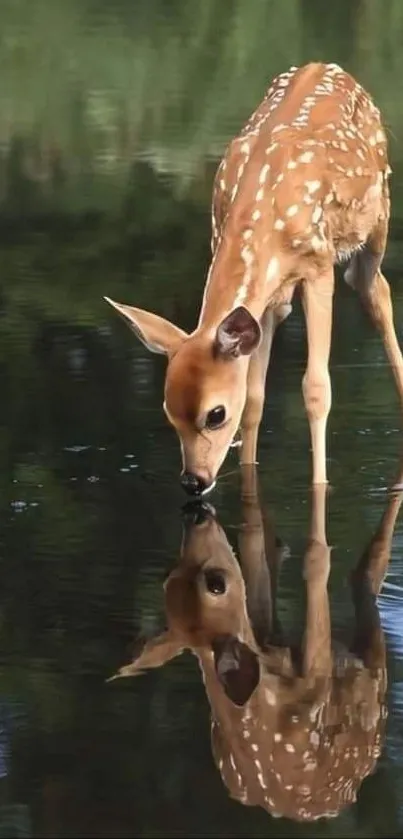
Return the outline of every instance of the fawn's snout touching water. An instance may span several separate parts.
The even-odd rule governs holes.
[[[167,354],[168,362],[165,384],[164,411],[179,435],[183,462],[182,483],[188,494],[201,495],[212,487],[238,427],[241,433],[240,462],[256,463],[258,433],[262,415],[267,371],[273,337],[277,326],[289,315],[295,287],[299,286],[307,329],[308,355],[302,390],[312,438],[312,483],[326,483],[326,424],[331,405],[331,385],[328,366],[330,352],[335,263],[350,260],[343,277],[356,290],[381,334],[400,397],[403,402],[403,360],[395,333],[389,287],[380,269],[386,245],[390,210],[388,176],[387,143],[379,112],[364,89],[336,64],[313,63],[300,68],[293,67],[275,78],[265,97],[238,137],[229,144],[215,177],[212,206],[212,253],[198,325],[191,335],[157,315],[107,299],[122,315],[150,351]]]

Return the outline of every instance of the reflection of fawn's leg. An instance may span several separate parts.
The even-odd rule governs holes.
[[[304,559],[304,578],[306,582],[306,618],[303,655],[303,675],[330,673],[332,664],[330,611],[327,586],[330,569],[330,549],[327,543],[325,514],[326,510],[326,487],[323,483],[312,487],[311,529],[309,542]]]
[[[243,522],[238,538],[240,562],[245,583],[248,612],[258,646],[263,647],[272,641],[275,605],[275,583],[280,550],[277,545],[273,521],[263,514],[259,498],[258,477],[256,467],[252,465],[244,465],[241,469],[242,488],[241,493]]]
[[[390,497],[378,528],[352,573],[352,594],[354,603],[356,624],[356,632],[353,647],[354,651],[362,658],[366,666],[376,668],[385,666],[385,645],[376,600],[381,588],[387,569],[390,557],[392,540],[396,521],[403,498],[403,492]]]

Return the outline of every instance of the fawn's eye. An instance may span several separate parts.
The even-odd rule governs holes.
[[[205,584],[208,592],[212,594],[217,596],[225,594],[226,590],[226,582],[224,574],[220,570],[210,569],[204,572]]]
[[[210,410],[207,414],[205,423],[205,427],[210,430],[214,430],[219,428],[224,422],[226,417],[225,407],[221,405]]]

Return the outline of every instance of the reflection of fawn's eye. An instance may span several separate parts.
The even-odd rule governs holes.
[[[205,581],[207,590],[212,594],[217,595],[223,595],[226,590],[226,583],[225,578],[222,572],[215,570],[208,570],[204,572]]]
[[[206,418],[205,427],[210,430],[214,430],[220,427],[224,423],[226,414],[224,406],[217,406],[209,411]]]

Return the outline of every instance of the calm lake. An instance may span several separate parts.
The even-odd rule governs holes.
[[[380,340],[349,287],[337,284],[331,364],[333,399],[328,438],[331,487],[321,514],[331,552],[329,588],[333,642],[354,637],[351,573],[363,556],[375,557],[388,570],[378,601],[381,631],[372,605],[360,639],[365,648],[375,639],[387,672],[386,713],[376,703],[372,711],[381,721],[372,774],[356,784],[358,797],[335,818],[304,823],[294,818],[274,818],[260,806],[246,806],[230,795],[213,758],[210,736],[210,709],[197,660],[187,652],[141,677],[107,681],[133,658],[137,638],[158,636],[166,625],[163,584],[180,559],[184,522],[179,445],[161,410],[165,359],[148,353],[103,300],[104,296],[153,310],[188,329],[195,326],[210,256],[210,201],[213,175],[226,144],[259,102],[275,73],[311,60],[339,62],[372,92],[388,127],[392,170],[392,227],[384,270],[391,284],[398,338],[403,344],[403,96],[403,4],[398,0],[339,0],[331,5],[319,0],[226,0],[2,0],[0,7],[0,721],[0,837],[329,837],[403,837],[403,513],[387,490],[400,470],[403,453],[399,404]],[[278,540],[277,613],[284,634],[294,645],[304,632],[304,579],[312,537],[309,439],[301,392],[306,346],[299,302],[276,336],[260,439],[259,502],[255,502],[255,535]],[[237,567],[229,545],[248,563],[241,479],[235,449],[230,452],[211,501],[232,574]],[[358,745],[341,745],[359,760]],[[371,749],[361,731],[361,748]]]

